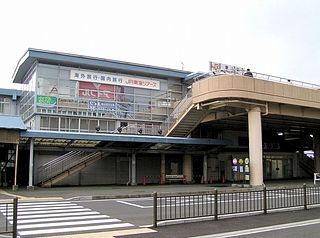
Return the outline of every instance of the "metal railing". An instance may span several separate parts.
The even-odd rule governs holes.
[[[271,189],[266,188],[254,190],[226,192],[219,192],[215,190],[211,192],[187,193],[181,194],[157,194],[156,191],[153,195],[153,224],[156,228],[159,222],[204,217],[211,217],[218,221],[219,216],[242,213],[260,213],[267,214],[269,210],[274,210],[294,207],[299,208],[308,209],[308,206],[320,204],[320,186],[308,186],[304,185],[302,187]]]
[[[192,92],[190,89],[188,92],[182,100],[175,106],[173,111],[164,122],[165,128],[164,134],[166,134],[175,123],[182,115],[182,114],[186,112],[186,111],[192,104]]]
[[[88,152],[80,151],[71,151],[55,159],[54,159],[38,168],[38,177],[37,179],[38,183],[44,182],[45,181],[56,176],[73,167],[81,163],[99,157],[97,156],[101,156],[102,152],[93,152],[88,154]]]
[[[0,206],[1,212],[4,215],[0,217],[0,235],[8,234],[12,234],[12,237],[15,238],[17,237],[17,222],[18,202],[18,198],[14,198],[11,202],[0,202]]]

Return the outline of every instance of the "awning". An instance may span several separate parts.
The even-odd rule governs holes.
[[[17,116],[7,115],[0,115],[0,129],[24,130],[27,130],[27,128],[23,121],[22,121],[21,117]]]

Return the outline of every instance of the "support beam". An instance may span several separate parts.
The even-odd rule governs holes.
[[[12,188],[13,191],[14,189],[14,191],[18,189],[17,181],[18,165],[18,157],[19,145],[17,142],[16,146],[15,159],[15,169],[14,180],[14,184]]]
[[[34,158],[34,140],[32,137],[30,140],[30,144],[29,161],[29,180],[27,189],[32,190],[34,190],[33,181],[33,166],[34,162],[33,164]]]
[[[131,162],[131,184],[132,186],[136,186],[137,185],[136,178],[136,154],[134,153],[132,153]]]
[[[320,173],[320,137],[319,132],[313,134],[313,139],[314,155],[314,172],[316,173]]]
[[[163,184],[165,183],[165,154],[163,153],[161,153],[161,166],[160,170],[161,169],[160,174],[161,178],[160,176],[160,183]]]
[[[263,176],[262,145],[262,139],[261,116],[261,111],[259,107],[255,107],[248,112],[248,121],[249,147],[250,169],[250,185],[253,186],[259,186],[263,185]]]
[[[203,159],[203,181],[205,184],[208,183],[208,178],[207,173],[208,169],[207,166],[208,168],[207,163],[207,154],[204,154]]]
[[[193,182],[192,181],[192,156],[188,154],[185,154],[183,160],[183,174],[185,177],[187,183]]]

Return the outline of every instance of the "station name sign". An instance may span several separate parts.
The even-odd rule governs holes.
[[[128,76],[118,75],[106,73],[88,71],[78,70],[71,70],[70,78],[71,80],[75,80],[94,83],[108,84],[115,85],[132,87],[143,88],[147,89],[160,90],[160,82],[157,80],[152,80],[133,77]]]

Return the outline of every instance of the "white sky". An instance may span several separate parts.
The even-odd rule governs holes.
[[[17,62],[28,48],[34,48],[99,57],[180,69],[183,61],[185,70],[196,71],[208,71],[208,62],[213,61],[248,68],[255,72],[270,74],[316,84],[320,84],[320,1],[316,0],[173,0],[54,0],[10,0],[0,2],[0,51],[1,87],[11,87],[12,77]]]

